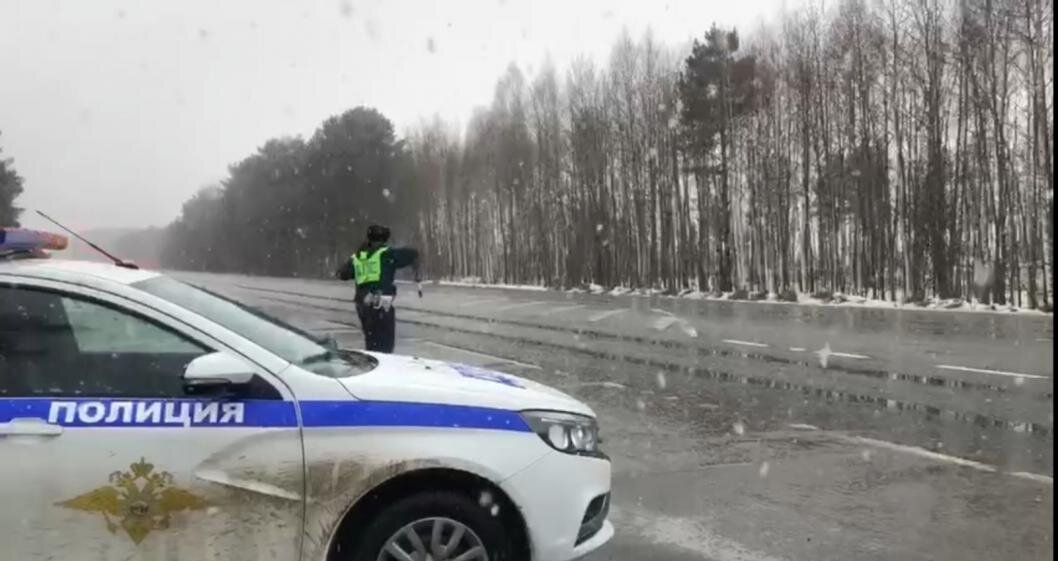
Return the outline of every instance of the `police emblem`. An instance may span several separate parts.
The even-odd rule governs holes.
[[[139,544],[154,530],[163,530],[169,527],[172,513],[188,510],[200,510],[208,507],[208,502],[185,490],[173,486],[174,477],[167,471],[154,472],[154,465],[142,459],[130,465],[129,470],[112,472],[109,477],[109,484],[63,502],[58,502],[57,506],[88,512],[98,512],[102,514],[108,530],[115,535],[121,529],[134,543]]]

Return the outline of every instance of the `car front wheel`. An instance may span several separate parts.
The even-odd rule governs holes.
[[[506,535],[502,520],[497,514],[497,505],[482,505],[463,495],[450,492],[427,492],[402,499],[386,508],[368,524],[357,543],[352,561],[511,561],[510,537]]]

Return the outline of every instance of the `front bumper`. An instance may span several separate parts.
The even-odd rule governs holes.
[[[612,525],[606,520],[611,482],[611,465],[608,459],[571,455],[559,452],[552,452],[517,474],[502,482],[501,487],[519,507],[525,520],[529,536],[533,561],[569,561],[579,558],[604,545],[615,534]]]

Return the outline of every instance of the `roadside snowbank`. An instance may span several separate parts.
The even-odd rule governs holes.
[[[674,296],[659,289],[634,289],[626,287],[616,287],[609,289],[597,284],[591,284],[586,288],[567,289],[566,293],[592,294],[618,296],[659,296],[664,298],[717,301],[841,307],[846,308],[872,308],[963,312],[1012,313],[1050,316],[1050,312],[1021,308],[1011,305],[988,305],[973,301],[966,301],[960,298],[948,299],[933,298],[921,303],[903,303],[835,293],[828,298],[802,293],[796,293],[796,302],[782,299],[775,293],[748,293],[744,291],[720,294],[684,289]],[[520,290],[542,292],[559,290],[537,285],[518,285],[482,282],[480,278],[469,278],[456,281],[438,281],[440,285],[447,286]]]
[[[482,282],[481,278],[475,278],[470,278],[464,279],[457,281],[439,281],[438,284],[445,286],[467,287],[478,288],[497,288],[517,290],[536,291],[547,291],[552,290],[547,287],[538,285],[518,285],[512,284],[490,283]]]

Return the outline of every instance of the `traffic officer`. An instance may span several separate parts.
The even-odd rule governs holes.
[[[386,226],[372,225],[367,229],[366,240],[344,265],[337,272],[337,277],[342,280],[354,280],[356,284],[355,304],[365,339],[365,350],[387,353],[392,353],[395,342],[395,313],[393,302],[397,292],[394,280],[397,269],[412,266],[416,283],[421,282],[418,251],[412,248],[388,247],[390,232]]]

